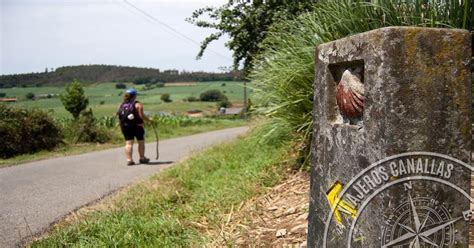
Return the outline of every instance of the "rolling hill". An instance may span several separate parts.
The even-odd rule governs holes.
[[[27,86],[59,86],[70,82],[76,79],[84,83],[119,82],[133,82],[140,84],[162,82],[189,82],[212,81],[232,81],[239,80],[241,76],[240,72],[213,73],[211,72],[192,72],[173,70],[163,70],[151,68],[145,68],[125,66],[105,65],[79,65],[77,66],[70,66],[60,67],[53,71],[47,71],[40,73],[32,73],[5,75],[0,76],[0,88],[5,88]]]

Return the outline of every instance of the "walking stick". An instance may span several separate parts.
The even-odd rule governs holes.
[[[152,125],[154,132],[156,140],[156,160],[160,159],[159,158],[159,139],[156,127],[155,126],[155,120],[152,120]]]

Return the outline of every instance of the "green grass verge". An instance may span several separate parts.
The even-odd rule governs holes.
[[[41,151],[36,153],[20,155],[9,159],[0,159],[0,168],[19,164],[27,162],[40,160],[84,153],[107,149],[119,147],[123,145],[122,134],[118,127],[113,130],[115,138],[111,143],[103,144],[92,143],[72,144],[68,144],[62,145],[51,151]],[[202,125],[194,125],[182,127],[170,126],[162,126],[158,127],[159,138],[162,140],[200,133],[210,131],[241,126],[242,126],[248,123],[243,120],[216,120],[216,122],[209,123]],[[145,140],[148,142],[156,141],[152,128],[147,127],[146,130]]]
[[[93,211],[79,211],[80,220],[57,225],[47,238],[31,243],[32,247],[180,247],[199,246],[207,243],[201,226],[195,223],[205,223],[207,228],[219,228],[225,220],[230,209],[252,196],[275,184],[281,180],[283,168],[281,161],[287,159],[290,144],[270,142],[261,143],[254,132],[248,136],[230,143],[213,147],[145,181],[126,189],[105,203],[106,207],[97,208]]]

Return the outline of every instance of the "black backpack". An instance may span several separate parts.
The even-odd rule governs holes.
[[[137,103],[134,101],[132,102],[126,102],[122,103],[118,111],[118,114],[121,126],[124,127],[132,126],[136,124],[136,120],[138,117],[136,113],[135,103]]]

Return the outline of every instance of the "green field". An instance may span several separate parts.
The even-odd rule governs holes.
[[[217,110],[216,103],[208,102],[185,102],[184,99],[190,96],[194,96],[198,98],[201,93],[210,89],[218,89],[225,93],[225,94],[233,104],[239,104],[243,102],[243,83],[239,82],[199,82],[192,85],[180,86],[169,86],[147,90],[142,90],[144,86],[140,85],[127,84],[128,87],[134,87],[139,91],[139,95],[138,99],[145,104],[145,111],[156,112],[160,111],[179,114],[189,110],[201,110],[209,114]],[[8,104],[34,108],[38,108],[50,111],[57,117],[68,117],[70,116],[63,106],[59,98],[55,97],[48,99],[42,99],[30,100],[26,99],[25,95],[30,92],[34,93],[37,97],[41,95],[54,94],[60,94],[64,91],[64,87],[29,87],[25,88],[14,88],[0,89],[0,92],[6,93],[6,97],[14,97],[18,98],[18,102]],[[85,93],[89,98],[89,106],[93,109],[95,117],[100,117],[106,115],[114,115],[123,98],[118,94],[125,90],[115,89],[115,83],[101,83],[87,86],[84,87]],[[165,103],[160,100],[161,94],[168,93],[173,101],[172,103]]]

